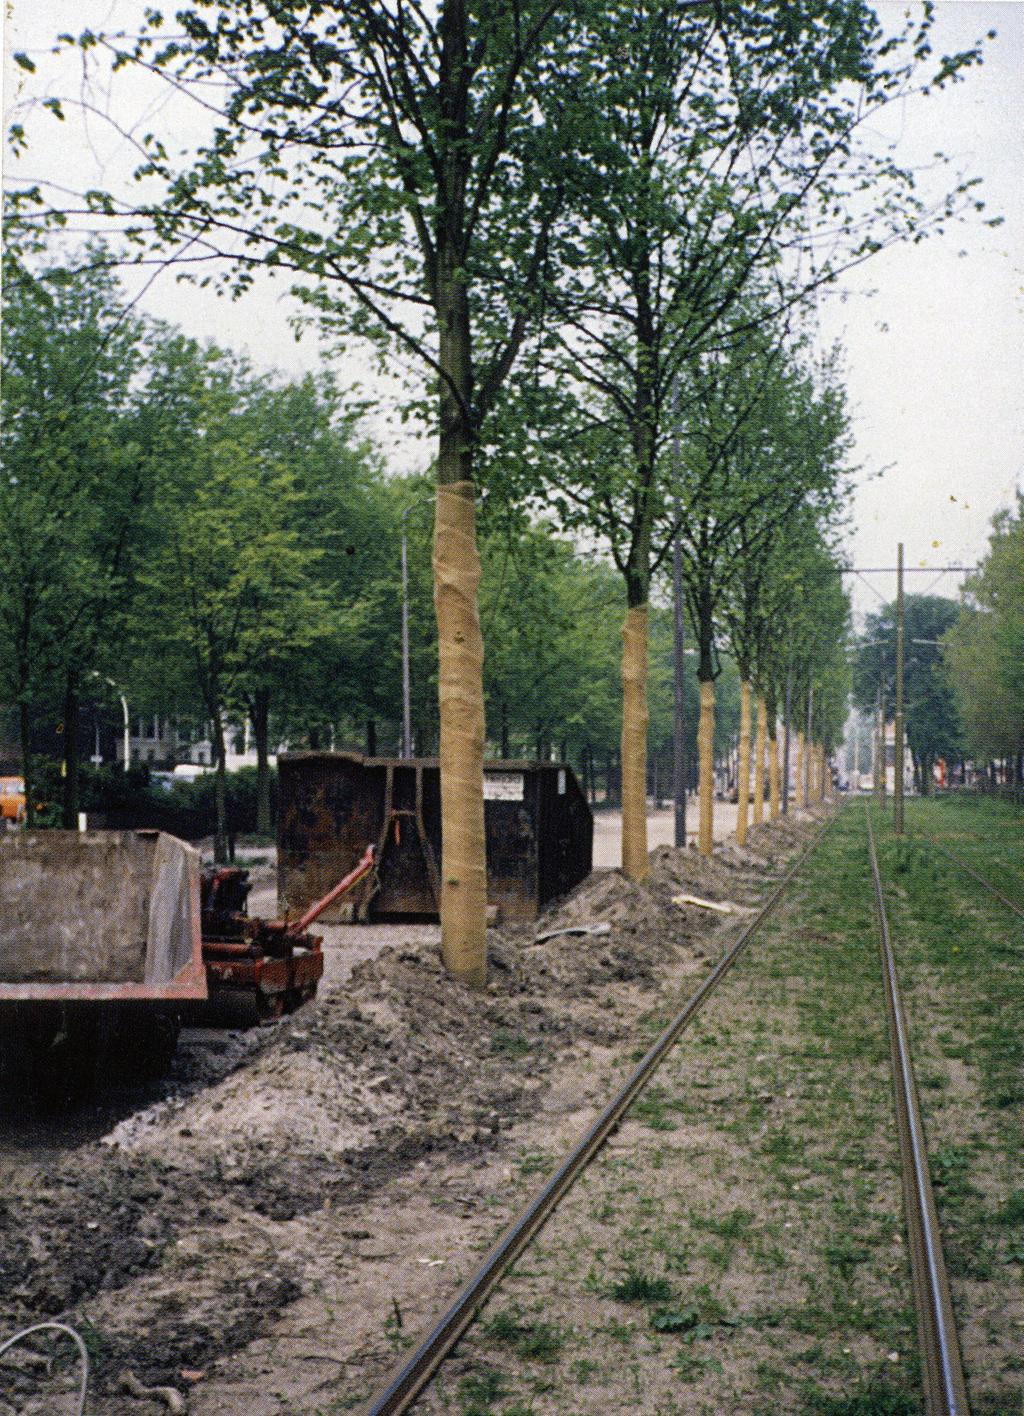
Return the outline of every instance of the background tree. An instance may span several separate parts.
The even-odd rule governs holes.
[[[285,0],[271,5],[212,4],[179,10],[174,41],[162,42],[163,15],[149,10],[143,35],[125,44],[83,35],[83,47],[107,46],[117,67],[139,64],[204,102],[207,83],[228,88],[218,120],[190,169],[179,170],[156,135],[145,141],[150,158],[137,175],[163,182],[167,198],[150,207],[130,205],[139,239],[202,261],[223,260],[224,284],[239,292],[250,284],[254,264],[292,273],[308,314],[330,336],[370,336],[384,351],[417,358],[430,390],[417,404],[437,433],[435,553],[443,832],[442,953],[449,970],[471,983],[484,980],[486,903],[482,781],[484,725],[474,500],[484,470],[487,424],[522,345],[543,281],[553,225],[562,213],[565,192],[557,170],[574,128],[572,66],[578,15],[550,0],[517,0],[516,4],[447,0],[434,13],[415,5],[366,0],[316,6]],[[114,214],[130,209],[107,195],[92,198],[92,209]]]
[[[962,749],[962,729],[951,683],[945,668],[940,640],[957,620],[957,605],[947,598],[928,595],[906,595],[904,603],[905,661],[904,673],[905,729],[919,792],[929,792],[934,764],[939,758],[956,758]],[[865,712],[875,711],[880,687],[889,706],[895,702],[896,607],[894,602],[867,616],[860,646],[855,653],[853,687],[855,705]]]
[[[226,714],[243,699],[246,689],[258,691],[292,654],[300,654],[333,629],[326,587],[314,573],[320,551],[303,543],[299,529],[305,498],[295,471],[273,446],[276,429],[266,424],[275,402],[241,360],[176,336],[165,342],[152,380],[155,417],[150,450],[157,468],[154,513],[155,542],[141,580],[147,594],[138,604],[151,654],[186,659],[211,728],[216,772],[216,860],[226,859]]]
[[[3,426],[0,435],[0,531],[6,565],[0,581],[0,651],[5,697],[17,703],[30,823],[34,813],[30,728],[30,707],[38,698],[61,696],[64,746],[63,819],[66,828],[78,826],[78,708],[83,674],[112,672],[118,662],[121,622],[141,555],[152,471],[140,434],[146,392],[139,382],[144,356],[145,328],[129,311],[96,246],[74,268],[46,263],[38,249],[27,254],[11,246],[4,255]]]
[[[966,581],[958,618],[945,637],[945,655],[971,752],[983,759],[1016,757],[1016,780],[1024,782],[1024,495],[1018,492],[1014,506],[995,515],[987,554],[978,573]]]

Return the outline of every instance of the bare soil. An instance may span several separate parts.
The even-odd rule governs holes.
[[[441,972],[433,929],[391,927],[386,948],[357,927],[329,931],[327,984],[315,1002],[278,1024],[244,1033],[188,1031],[170,1075],[160,1085],[103,1098],[71,1116],[40,1118],[9,1102],[0,1118],[0,1336],[45,1317],[69,1321],[85,1334],[93,1363],[93,1416],[140,1416],[169,1409],[160,1399],[129,1395],[121,1382],[126,1371],[147,1386],[169,1385],[184,1393],[195,1416],[348,1411],[363,1398],[412,1331],[438,1309],[546,1167],[606,1101],[644,1032],[644,1019],[677,1003],[736,933],[787,857],[817,823],[809,812],[752,833],[747,851],[725,847],[710,861],[663,845],[653,852],[649,882],[634,886],[615,871],[598,871],[536,926],[499,928],[489,940],[490,983],[478,993],[455,984]],[[70,1370],[60,1360],[45,1367],[25,1350],[0,1368],[0,1413],[69,1411]],[[535,942],[536,933],[577,922],[610,922],[608,935]],[[729,917],[671,903],[680,890],[738,906]]]

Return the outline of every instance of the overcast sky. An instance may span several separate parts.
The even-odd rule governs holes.
[[[935,52],[959,51],[989,29],[997,30],[983,67],[969,72],[964,82],[891,114],[877,141],[898,143],[901,162],[928,163],[939,148],[954,157],[956,169],[983,177],[987,214],[1006,217],[995,230],[973,220],[941,238],[883,253],[844,279],[842,292],[820,302],[821,344],[842,341],[860,470],[850,544],[855,565],[894,565],[897,541],[905,541],[908,565],[972,564],[984,553],[991,514],[1009,501],[1024,472],[1024,401],[1021,396],[1024,342],[1024,5],[1020,0],[939,0]],[[282,284],[266,283],[234,305],[177,283],[164,274],[142,296],[140,307],[193,333],[248,352],[255,363],[294,373],[317,367],[324,356],[312,336],[297,344],[287,322],[293,307]],[[144,7],[140,0],[15,0],[6,32],[5,106],[49,93],[83,95],[76,60],[45,53],[58,31],[135,26]],[[5,152],[5,175],[44,178],[75,190],[104,185],[125,191],[135,154],[101,118],[69,110],[63,125],[39,110],[30,116],[28,155],[14,164]],[[356,352],[334,365],[341,377],[386,400],[366,428],[399,472],[426,465],[430,449],[395,427],[393,391],[381,386],[365,357]],[[171,132],[183,147],[203,126],[163,91],[122,73],[110,93],[111,111],[120,119],[145,116],[147,129]],[[859,580],[852,585],[859,615],[894,593],[893,577],[872,576],[875,593]],[[913,575],[907,588],[955,595],[959,576]],[[9,62],[13,50],[31,51],[38,74],[28,76]],[[908,6],[886,2],[875,5],[884,23],[896,25]],[[939,196],[943,177],[936,172],[923,186]],[[94,90],[88,100],[109,101]]]

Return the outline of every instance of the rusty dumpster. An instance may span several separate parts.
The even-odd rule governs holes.
[[[174,1051],[181,1005],[208,996],[202,953],[199,854],[172,836],[153,831],[21,832],[0,835],[0,1073],[9,1087],[14,1076],[55,1095],[67,1084],[67,1094],[84,1089],[113,1057],[143,1072],[160,1071]]]
[[[318,898],[358,859],[369,843],[376,847],[376,870],[352,901],[323,916],[324,924],[352,918],[386,921],[437,920],[442,846],[438,759],[366,757],[356,753],[294,752],[278,757],[278,887],[280,904],[290,912],[301,911]],[[484,785],[489,903],[507,920],[531,921],[548,902],[566,892],[591,872],[594,819],[571,767],[557,763],[505,760],[485,762]]]

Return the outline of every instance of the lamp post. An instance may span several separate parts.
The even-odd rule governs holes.
[[[123,770],[127,773],[130,767],[130,725],[129,710],[126,695],[112,679],[99,673],[99,671],[91,670],[90,676],[98,678],[113,688],[121,702],[123,718],[123,747],[124,763]]]

